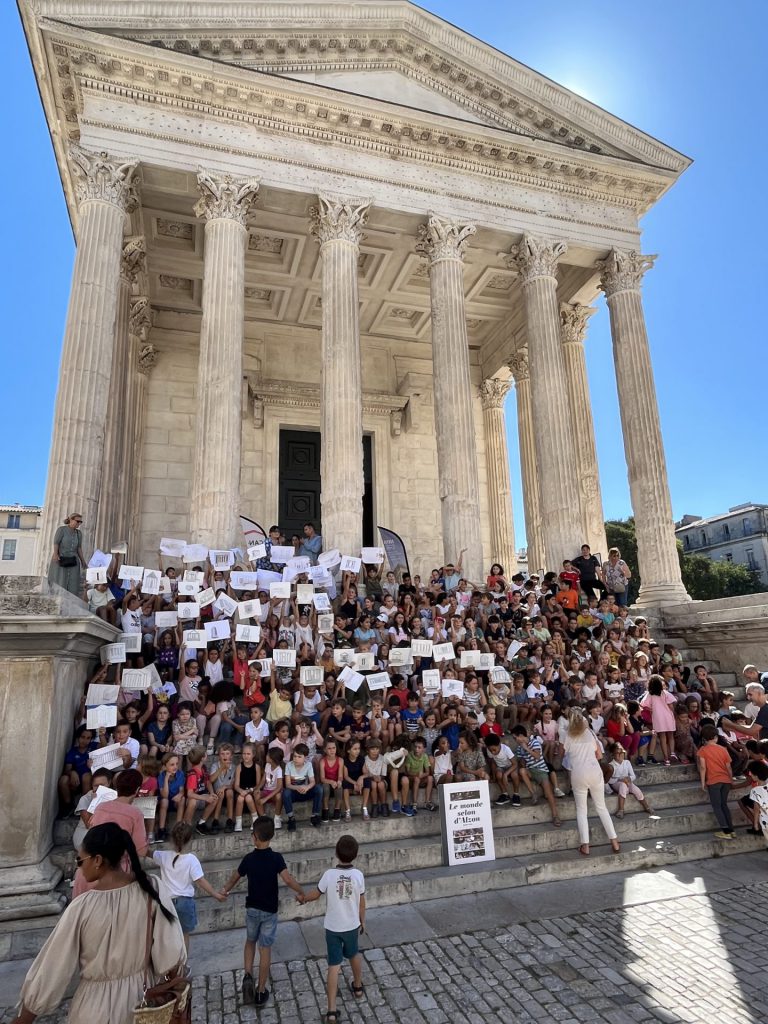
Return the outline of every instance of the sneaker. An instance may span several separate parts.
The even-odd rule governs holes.
[[[341,818],[340,811],[339,809],[335,809],[333,813],[333,817],[332,819],[335,823],[339,822]]]
[[[644,767],[646,763],[644,758],[638,756],[636,759],[636,767]]]
[[[375,804],[372,804],[370,814],[371,818],[377,817],[379,812],[379,806]]]
[[[329,812],[327,809],[323,809],[321,819],[323,824],[328,824],[330,819],[329,816]]]
[[[344,817],[345,817],[345,821],[350,821],[351,819],[351,809],[346,809]]]
[[[243,830],[243,826],[242,817],[237,817],[234,823],[233,831],[240,834]]]
[[[310,819],[311,824],[315,827],[321,827],[321,818],[317,814],[313,814]]]
[[[265,988],[264,990],[257,993],[256,994],[254,1002],[256,1006],[264,1006],[269,999],[270,995],[270,990]]]
[[[675,762],[679,762],[680,759],[676,753],[672,753],[670,756],[670,760]]]
[[[231,818],[227,818],[225,825],[225,831],[231,833],[234,829],[235,825],[235,821]]]
[[[426,810],[430,812],[435,812],[437,809],[436,805],[430,801],[430,802],[426,804]]]
[[[149,844],[153,844],[157,841],[155,837],[155,833],[150,831],[147,835],[147,841]]]
[[[518,793],[512,796],[512,805],[515,807],[521,807],[521,799]]]
[[[717,838],[725,840],[732,840],[735,838],[733,833],[721,831],[718,831],[713,834]]]
[[[389,803],[384,804],[380,805],[380,816],[388,818],[390,816],[390,812]]]
[[[210,829],[205,821],[200,821],[196,827],[196,831],[201,835],[206,836],[210,835]]]
[[[418,811],[418,808],[416,804],[414,804],[410,806],[412,810],[414,815],[417,815]]]
[[[244,1004],[253,1004],[255,1001],[255,988],[252,974],[246,973],[243,978],[242,987],[242,999]]]
[[[553,790],[555,797],[559,798],[563,798],[567,795],[558,787]]]
[[[206,750],[206,754],[209,758],[214,754],[215,742],[213,738],[209,738]]]
[[[647,761],[648,764],[653,764],[655,765],[659,763],[656,758],[652,756],[648,756]]]
[[[273,821],[274,819],[274,826],[276,830],[282,828],[282,819],[279,815],[275,815]]]
[[[213,824],[212,822],[211,829],[212,833],[218,833],[221,831],[221,827],[220,823],[218,819],[214,819]]]
[[[412,817],[414,816],[414,811],[412,805],[408,804],[403,809],[403,813],[405,816]]]
[[[288,823],[287,827],[289,832],[293,832],[296,831],[296,821],[294,816],[290,815],[288,818]]]
[[[400,800],[393,800],[391,809],[392,813],[396,814],[401,813],[402,807]]]
[[[497,797],[494,802],[494,806],[502,806],[511,803],[510,795],[503,793]]]
[[[168,837],[168,830],[164,828],[158,830],[156,834],[158,843],[166,841]]]
[[[736,782],[742,782],[746,781],[746,776],[744,775],[737,775],[733,777],[733,781]]]
[[[364,821],[370,821],[370,815],[367,807],[363,807],[362,812],[362,817]]]

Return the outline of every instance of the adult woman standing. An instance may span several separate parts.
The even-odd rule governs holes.
[[[80,981],[69,1011],[69,1024],[131,1024],[134,1009],[143,998],[148,912],[151,918],[151,939],[148,983],[154,985],[156,977],[175,973],[186,960],[183,935],[170,898],[162,883],[155,884],[143,871],[131,837],[115,823],[90,828],[79,852],[77,863],[93,887],[69,905],[31,967],[21,989],[20,1010],[13,1024],[31,1024],[37,1017],[53,1012],[63,999],[73,974],[79,969]],[[122,870],[121,863],[126,855],[131,863],[132,876]]]
[[[86,564],[82,551],[82,535],[80,529],[83,520],[79,513],[72,513],[66,517],[64,524],[59,527],[54,535],[52,560],[49,567],[48,578],[49,582],[57,584],[77,596],[81,595],[81,567],[85,570]]]
[[[612,547],[608,553],[608,560],[603,565],[603,571],[605,583],[608,594],[613,595],[618,606],[625,606],[628,602],[628,582],[631,578],[631,572],[627,564],[620,556],[619,548]]]
[[[589,825],[587,809],[587,798],[590,794],[614,853],[620,853],[620,847],[611,817],[605,803],[604,781],[599,761],[603,753],[596,738],[587,727],[587,721],[580,709],[572,709],[569,715],[568,731],[564,739],[564,749],[570,766],[571,782],[576,808],[577,824],[580,842],[579,853],[585,856],[589,856]]]

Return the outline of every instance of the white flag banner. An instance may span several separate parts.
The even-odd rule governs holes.
[[[371,692],[379,690],[386,690],[390,684],[390,678],[387,672],[382,671],[367,676],[366,681]]]
[[[355,575],[357,575],[360,571],[362,560],[358,557],[346,555],[341,557],[341,572],[349,572]]]
[[[88,563],[88,568],[108,568],[112,560],[111,556],[96,548]]]
[[[283,649],[277,648],[273,650],[273,660],[275,667],[281,667],[294,668],[296,665],[296,651],[293,649]]]
[[[237,613],[241,619],[248,619],[255,618],[260,620],[262,611],[261,603],[256,599],[237,603]]]
[[[355,660],[355,651],[348,648],[338,648],[334,650],[333,654],[334,666],[339,667],[350,666],[354,664]]]
[[[356,671],[372,671],[374,667],[374,654],[371,652],[357,652],[355,655],[355,659],[353,664]]]
[[[190,629],[183,632],[183,645],[188,648],[202,648],[206,646],[207,638],[205,630]]]
[[[182,559],[189,544],[184,540],[170,538],[161,538],[160,543],[160,552],[170,557]]]
[[[197,595],[197,602],[201,608],[207,607],[215,602],[216,598],[216,593],[212,587],[209,587],[204,590],[201,590]]]
[[[316,687],[322,685],[324,675],[322,666],[307,666],[305,665],[300,667],[300,680],[301,686],[306,687],[312,686]]]
[[[158,629],[164,629],[177,627],[178,621],[178,615],[176,611],[163,611],[155,613],[155,624]]]
[[[182,596],[195,596],[199,593],[201,588],[199,582],[185,579],[178,582],[178,594]]]
[[[317,626],[319,634],[327,635],[333,633],[334,619],[332,614],[320,614],[317,618]]]
[[[201,587],[205,579],[205,572],[200,570],[184,570],[183,579],[185,582],[196,583]]]
[[[120,641],[124,646],[126,654],[140,654],[142,649],[142,640],[143,638],[141,633],[120,633]]]
[[[283,565],[288,563],[295,555],[295,551],[293,546],[283,545],[273,545],[271,546],[270,557],[271,562],[276,565]]]
[[[86,582],[93,585],[106,584],[108,583],[106,566],[99,566],[101,567],[87,568],[86,571]]]
[[[100,648],[101,664],[124,664],[126,660],[126,652],[125,645],[121,642],[104,645]]]
[[[189,544],[185,547],[182,559],[185,564],[204,564],[208,558],[208,549],[205,545],[199,544]]]
[[[373,547],[363,547],[361,551],[361,562],[367,565],[378,565],[384,563],[385,555],[383,548]]]
[[[297,584],[296,591],[296,599],[298,604],[308,604],[312,603],[315,591],[313,584]]]
[[[270,598],[275,599],[290,599],[291,595],[291,584],[286,582],[270,583]]]
[[[238,603],[233,599],[224,593],[220,593],[213,606],[215,612],[230,617],[237,611]]]
[[[267,556],[266,544],[262,543],[248,546],[247,551],[248,558],[252,563]]]
[[[86,706],[95,706],[103,704],[113,704],[117,702],[120,688],[118,685],[90,683],[86,695]]]
[[[389,665],[393,667],[403,667],[412,664],[412,651],[411,647],[392,647],[389,653]]]
[[[358,691],[365,680],[364,676],[353,670],[350,666],[346,666],[339,675],[338,679],[343,683],[346,689],[354,693]]]
[[[255,591],[258,586],[258,572],[232,571],[230,578],[230,585],[233,590],[248,590]]]
[[[258,643],[261,638],[261,629],[260,625],[246,625],[240,624],[236,626],[236,642],[249,643]]]
[[[200,614],[200,607],[198,602],[184,602],[178,604],[177,613],[179,620],[185,621],[197,619]]]
[[[464,687],[463,683],[460,679],[444,678],[442,681],[442,695],[446,698],[456,697],[461,698],[463,697]]]
[[[455,651],[452,643],[446,642],[447,643],[435,644],[433,646],[432,657],[435,663],[439,663],[443,661],[455,659]]]
[[[99,706],[87,709],[86,722],[87,728],[91,730],[97,730],[101,728],[109,729],[114,727],[117,722],[117,709],[116,705],[97,705]]]
[[[429,697],[433,697],[441,692],[442,686],[441,672],[437,669],[429,669],[422,672],[422,684],[425,696]]]
[[[204,627],[207,643],[216,641],[229,640],[231,633],[231,626],[229,620],[218,620],[210,622],[205,622]]]
[[[329,569],[341,563],[341,555],[339,549],[332,549],[327,551],[321,552],[318,556],[318,561],[319,565],[327,567]]]
[[[324,593],[315,593],[312,598],[314,606],[318,613],[326,613],[331,611],[331,602],[329,596]]]
[[[211,564],[216,571],[226,571],[234,564],[235,556],[233,550],[220,550],[210,549],[208,554]]]
[[[151,678],[149,672],[145,669],[127,669],[122,672],[121,686],[124,691],[148,691],[151,686]]]
[[[411,644],[412,652],[415,657],[431,657],[433,649],[433,641],[425,638],[413,638]]]
[[[143,579],[144,570],[143,566],[124,565],[119,568],[118,577],[121,580],[127,580],[131,582],[139,582]]]

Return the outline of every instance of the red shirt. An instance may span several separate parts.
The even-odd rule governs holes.
[[[208,774],[207,769],[202,764],[193,768],[187,773],[186,782],[186,789],[187,793],[206,794],[208,791]]]
[[[485,722],[480,728],[480,736],[484,738],[492,734],[502,738],[504,734],[502,727],[498,722],[492,724]]]
[[[408,692],[405,688],[401,689],[391,688],[387,694],[387,698],[393,697],[397,697],[400,706],[400,710],[404,710],[407,706]]]
[[[249,677],[248,659],[240,660],[234,657],[233,664],[234,685],[244,691],[248,685]]]

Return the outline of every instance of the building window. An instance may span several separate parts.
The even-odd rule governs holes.
[[[752,570],[756,570],[759,568],[758,564],[755,559],[754,553],[754,549],[748,548],[746,551],[747,567]]]
[[[690,537],[687,533],[684,537],[684,548],[689,549],[691,545],[691,539]]]
[[[9,514],[7,520],[7,529],[20,529],[20,514]]]
[[[724,554],[724,558],[726,562],[732,563],[733,559],[733,554],[729,552]]]
[[[727,541],[730,539],[730,529],[727,523],[723,525],[723,539]]]
[[[2,556],[2,561],[11,561],[16,559],[16,547],[17,543],[15,539],[11,540],[7,539],[3,541]]]
[[[751,521],[748,517],[743,520],[743,532],[744,536],[749,536],[752,532]]]
[[[705,531],[701,531],[701,544],[704,546],[708,545],[707,544],[707,536]]]

